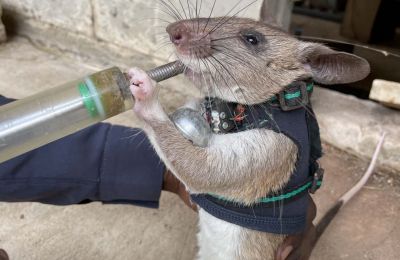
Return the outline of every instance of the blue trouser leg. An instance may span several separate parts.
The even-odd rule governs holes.
[[[157,207],[160,194],[165,167],[153,149],[144,133],[137,129],[101,123],[96,125],[15,158],[4,163],[0,164],[0,201],[15,202],[30,201],[60,205],[75,204],[88,201],[102,201],[108,203],[129,203],[144,206]],[[0,104],[10,101],[0,96]]]

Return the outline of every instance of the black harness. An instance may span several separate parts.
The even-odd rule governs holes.
[[[266,128],[286,135],[297,145],[299,153],[295,171],[292,175],[290,181],[281,191],[266,195],[251,206],[245,206],[239,202],[212,194],[200,194],[192,195],[192,200],[211,215],[237,225],[261,231],[282,234],[292,234],[301,232],[305,226],[306,216],[309,201],[308,192],[313,193],[322,185],[323,171],[317,161],[322,155],[322,151],[319,132],[319,128],[309,101],[313,88],[313,81],[299,81],[291,84],[285,90],[266,102],[250,106],[228,102],[215,98],[206,98],[203,104],[205,115],[214,133],[221,134],[229,134],[259,128]]]

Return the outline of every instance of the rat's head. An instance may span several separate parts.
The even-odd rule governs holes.
[[[203,18],[179,21],[169,25],[167,29],[171,40],[175,47],[178,58],[187,66],[186,75],[206,94],[218,97],[228,101],[250,104],[263,102],[294,81],[312,78],[317,82],[325,84],[336,84],[354,82],[362,79],[369,74],[369,63],[363,59],[353,55],[341,52],[336,52],[320,44],[303,42],[296,39],[279,29],[251,19],[232,17],[210,18],[212,19]]]

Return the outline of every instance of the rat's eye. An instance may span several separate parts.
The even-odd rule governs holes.
[[[265,38],[262,34],[257,31],[253,30],[245,30],[240,32],[240,37],[241,37],[243,42],[250,48],[254,49],[256,47],[257,49],[262,46],[260,45],[265,42]]]
[[[244,39],[249,43],[252,45],[257,45],[259,43],[259,39],[254,35],[244,35]]]

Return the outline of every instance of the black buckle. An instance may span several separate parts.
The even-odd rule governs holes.
[[[294,85],[282,91],[277,94],[281,109],[284,111],[290,111],[298,109],[309,103],[309,96],[307,90],[307,86],[306,82],[301,81],[299,82],[294,83]],[[290,90],[294,90],[296,91],[300,90],[301,94],[301,97],[295,99],[297,102],[300,98],[300,102],[297,104],[288,104],[288,100],[286,100],[285,95],[288,91],[290,95]]]
[[[319,189],[320,185],[317,184],[323,180],[324,171],[325,170],[318,165],[318,169],[316,171],[313,176],[313,180],[311,186],[309,190],[310,193],[313,194]]]

